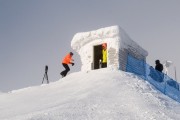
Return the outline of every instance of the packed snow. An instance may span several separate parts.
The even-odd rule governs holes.
[[[129,120],[176,120],[180,119],[180,103],[179,103],[164,95],[155,89],[152,85],[133,74],[120,71],[114,71],[107,69],[102,69],[84,72],[78,72],[69,74],[68,76],[57,81],[49,84],[44,84],[40,86],[35,86],[17,90],[12,91],[8,93],[0,94],[0,120],[73,120]]]

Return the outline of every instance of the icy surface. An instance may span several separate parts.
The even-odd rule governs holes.
[[[62,79],[56,82],[39,86],[30,87],[18,90],[15,90],[8,93],[0,94],[0,120],[73,120],[138,120],[180,120],[180,103],[178,103],[157,91],[148,83],[143,80],[132,74],[119,71],[112,71],[108,69],[101,69],[99,70],[73,73]]]

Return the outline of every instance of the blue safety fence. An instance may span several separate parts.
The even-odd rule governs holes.
[[[156,88],[163,93],[173,99],[179,102],[180,102],[180,92],[179,88],[180,84],[165,74],[160,72],[156,70],[151,66],[147,64],[144,60],[141,60],[137,59],[130,55],[128,55],[126,69],[127,72],[130,72],[135,74],[139,76],[150,83]]]

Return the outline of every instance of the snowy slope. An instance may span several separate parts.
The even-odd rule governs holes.
[[[73,120],[129,120],[176,120],[180,119],[180,104],[171,99],[157,91],[148,83],[143,80],[132,74],[119,71],[113,71],[106,69],[97,70],[86,72],[81,72],[73,73],[62,79],[56,82],[45,85],[31,87],[13,91],[4,94],[0,94],[0,120]]]

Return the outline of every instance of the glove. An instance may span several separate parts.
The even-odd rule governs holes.
[[[74,66],[74,63],[72,63],[72,66]]]

